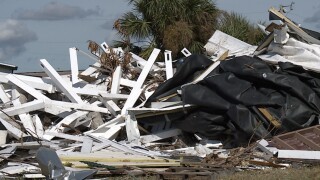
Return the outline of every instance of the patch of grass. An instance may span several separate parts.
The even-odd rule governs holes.
[[[317,180],[320,179],[320,166],[315,166],[317,167],[307,167],[297,168],[277,169],[270,169],[264,170],[248,171],[238,172],[231,175],[220,176],[218,179],[225,180],[255,180],[259,179],[268,180],[277,180],[290,179],[295,180],[297,179],[302,180],[313,179]]]

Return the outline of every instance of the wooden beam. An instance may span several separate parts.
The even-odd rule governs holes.
[[[56,86],[72,101],[70,102],[77,103],[84,103],[81,98],[81,97],[76,94],[70,86],[66,85],[67,84],[62,78],[55,70],[45,59],[40,59],[41,65],[46,73],[51,79]]]
[[[155,141],[156,141],[167,138],[179,135],[182,133],[181,130],[177,129],[169,129],[171,130],[166,130],[161,132],[155,133],[154,133],[150,135],[141,136],[140,140],[141,140],[142,143],[149,143]]]
[[[45,100],[45,107],[46,109],[48,105],[52,105],[48,107],[51,108],[55,106],[59,106],[65,108],[75,109],[87,111],[91,111],[105,113],[109,113],[109,110],[107,108],[99,107],[95,105],[87,104],[82,103],[82,104],[67,102],[58,101],[52,100]]]
[[[126,124],[126,130],[128,141],[131,142],[138,144],[139,144],[140,134],[138,127],[138,124],[136,119],[135,116],[134,112],[128,110],[128,114],[127,114],[125,122]]]
[[[128,108],[129,108],[133,107],[140,95],[142,91],[142,86],[149,72],[157,57],[160,52],[160,49],[156,49],[156,47],[151,54],[147,62],[139,76],[137,81],[128,98],[122,109],[121,114],[125,114]]]
[[[26,84],[15,76],[16,75],[10,74],[9,73],[6,77],[8,80],[14,84],[19,87],[26,92],[34,97],[34,98],[39,99],[50,99],[38,91],[36,90],[32,87]]]
[[[73,48],[69,48],[70,63],[71,67],[71,78],[72,84],[75,84],[79,82],[79,77],[78,79],[79,72],[78,63],[77,54],[77,50],[74,46]]]

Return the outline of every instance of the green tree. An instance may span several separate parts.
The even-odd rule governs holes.
[[[218,10],[212,0],[130,0],[129,2],[133,7],[133,11],[125,14],[115,22],[114,26],[118,31],[123,40],[115,42],[117,46],[121,46],[130,50],[134,47],[135,43],[131,42],[134,40],[141,43],[146,42],[142,48],[141,56],[147,58],[154,48],[158,48],[162,50],[166,49],[171,50],[174,58],[176,58],[181,49],[185,47],[189,49],[193,53],[201,53],[203,50],[203,46],[211,36],[215,30],[216,24],[217,23],[216,18]]]
[[[228,13],[224,11],[220,11],[219,17],[218,15],[217,17],[218,21],[217,26],[216,28],[225,33],[236,38],[253,45],[257,45],[264,39],[264,35],[262,31],[261,31],[251,23],[244,17],[234,12]]]

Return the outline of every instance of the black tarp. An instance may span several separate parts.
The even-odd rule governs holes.
[[[203,56],[194,55],[187,58],[179,71],[175,74],[173,78],[163,83],[148,100],[147,105],[156,100],[164,94],[171,94],[177,90],[181,90],[181,96],[176,96],[175,99],[180,99],[186,104],[193,104],[199,107],[187,113],[179,119],[174,121],[173,125],[187,132],[200,134],[211,139],[216,139],[225,140],[225,145],[230,147],[246,144],[251,137],[258,138],[266,138],[281,132],[291,131],[313,125],[318,122],[318,118],[320,110],[319,86],[320,84],[319,74],[305,70],[301,67],[288,63],[279,63],[278,66],[270,65],[260,59],[255,57],[243,56],[220,62],[219,66],[203,80],[195,84],[188,84],[192,79],[197,71],[203,70],[210,65],[211,61]],[[281,124],[281,128],[275,129],[272,125],[256,108],[266,108],[272,116],[279,120]]]

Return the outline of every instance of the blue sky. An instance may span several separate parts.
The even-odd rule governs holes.
[[[104,41],[108,43],[117,38],[116,33],[112,28],[113,22],[123,14],[131,9],[126,0],[63,0],[54,1],[46,0],[0,0],[0,62],[18,65],[18,72],[35,71],[41,71],[39,60],[43,58],[48,60],[56,70],[66,70],[70,69],[68,47],[76,47],[87,52],[87,41],[92,40],[100,43]],[[273,6],[277,8],[281,5],[288,5],[293,1],[269,0],[215,0],[218,8],[228,11],[233,11],[245,16],[253,23],[268,20],[268,9]],[[320,2],[317,0],[294,1],[293,10],[288,13],[288,17],[299,23],[303,26],[320,32]],[[80,69],[84,69],[94,62],[81,54],[78,55]]]

